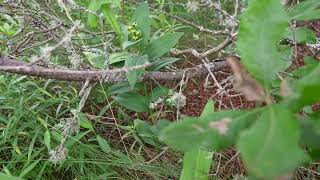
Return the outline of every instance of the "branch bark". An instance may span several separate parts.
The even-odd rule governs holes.
[[[135,70],[133,69],[123,68],[108,70],[82,70],[60,69],[48,68],[40,66],[34,65],[30,65],[24,62],[13,59],[3,58],[0,57],[0,71],[5,72],[30,76],[42,78],[53,79],[65,81],[87,81],[85,80],[96,81],[103,80],[107,83],[115,83],[127,81],[126,76],[126,72],[129,70]],[[164,80],[168,81],[179,80],[184,76],[193,77],[200,77],[205,75],[209,72],[207,68],[203,65],[199,65],[191,68],[186,69],[173,72],[163,72],[159,71],[153,72],[147,72],[143,75],[141,79],[142,81],[149,80],[157,80],[159,81]],[[211,72],[215,72],[220,71],[228,67],[228,64],[225,59],[220,59],[207,64]],[[144,68],[148,66],[143,65],[141,67],[137,67],[134,69]]]

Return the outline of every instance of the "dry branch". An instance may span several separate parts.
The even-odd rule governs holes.
[[[108,70],[82,70],[60,69],[47,68],[45,67],[35,65],[31,65],[24,62],[12,59],[0,58],[0,71],[5,72],[43,78],[60,80],[69,81],[87,81],[85,80],[98,81],[104,79],[105,82],[110,83],[116,83],[126,81],[125,72],[132,70],[139,69],[143,69],[151,64],[146,64],[129,69],[125,67],[123,68]],[[146,72],[141,79],[142,81],[147,80],[155,80],[159,81],[164,80],[169,81],[176,80],[180,80],[183,76],[187,76],[190,78],[203,76],[209,73],[208,69],[203,65],[199,65],[191,68],[186,69],[173,72],[162,72],[158,71],[154,72]],[[220,71],[228,67],[228,64],[225,59],[220,59],[207,64],[211,72],[215,72]]]

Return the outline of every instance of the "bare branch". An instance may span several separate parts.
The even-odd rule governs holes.
[[[171,49],[170,53],[174,56],[177,56],[185,54],[189,54],[193,56],[198,59],[202,59],[209,56],[211,54],[217,53],[218,52],[222,50],[232,43],[232,38],[228,37],[220,44],[216,47],[210,49],[202,53],[200,53],[196,50],[191,48],[190,49],[182,50],[175,49]]]
[[[95,81],[104,80],[108,83],[116,83],[126,81],[125,72],[138,69],[143,69],[151,65],[150,63],[130,68],[126,67],[117,69],[107,70],[81,70],[61,69],[57,69],[47,68],[39,66],[31,66],[26,63],[16,60],[8,59],[4,58],[0,58],[0,71],[5,72],[30,76],[68,81],[84,81],[88,80]],[[144,76],[140,80],[165,80],[169,81],[181,79],[184,75],[190,78],[203,76],[207,74],[209,68],[211,72],[215,72],[220,71],[228,67],[228,63],[226,63],[225,59],[215,60],[213,63],[208,63],[206,67],[203,65],[199,65],[192,68],[177,71],[173,72],[146,72]]]

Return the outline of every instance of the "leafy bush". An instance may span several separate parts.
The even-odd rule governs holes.
[[[280,0],[222,1],[181,1],[161,0],[146,2],[107,0],[75,1],[71,0],[43,1],[0,1],[5,13],[0,16],[0,71],[23,75],[0,74],[0,179],[105,179],[110,178],[133,179],[168,179],[180,176],[181,180],[201,180],[210,179],[214,154],[234,147],[240,154],[249,178],[260,179],[276,179],[291,175],[297,167],[308,164],[319,159],[319,111],[314,111],[309,107],[320,101],[320,65],[316,57],[303,56],[304,67],[296,67],[292,59],[298,59],[299,45],[319,51],[319,38],[310,28],[295,25],[320,18],[320,4],[319,0],[292,1],[282,4]],[[189,101],[182,92],[189,76],[210,74],[219,90],[223,90],[212,71],[217,67],[226,67],[226,61],[233,71],[234,88],[250,101],[256,101],[255,109],[221,110],[214,112],[215,101],[209,100],[198,118],[185,116],[180,111]],[[168,88],[159,81],[180,80],[178,88]],[[27,75],[64,80],[69,82],[31,78]],[[167,111],[175,115],[176,122],[167,121]],[[187,69],[177,70],[182,67],[200,63]],[[173,66],[179,59],[183,65]],[[70,82],[74,80],[85,83]],[[216,61],[210,62],[213,57]]]

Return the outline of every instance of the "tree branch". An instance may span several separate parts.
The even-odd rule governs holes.
[[[123,68],[108,70],[82,70],[60,69],[47,68],[42,66],[30,65],[24,62],[12,59],[2,58],[0,56],[0,71],[5,72],[11,73],[50,79],[54,79],[66,81],[84,81],[88,80],[95,81],[103,80],[107,83],[115,83],[127,81],[125,73],[134,70],[139,69],[143,69],[150,65],[150,63],[130,68],[125,67]],[[164,80],[168,81],[177,80],[181,79],[184,75],[190,77],[200,77],[205,75],[210,72],[207,70],[208,66],[211,72],[215,72],[220,71],[228,67],[228,64],[225,59],[220,59],[207,64],[207,68],[203,65],[194,66],[194,67],[186,69],[173,72],[147,72],[142,76],[141,80],[157,80],[159,81]]]

